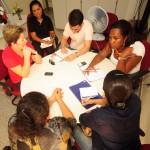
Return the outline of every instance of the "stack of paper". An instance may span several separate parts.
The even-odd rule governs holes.
[[[88,75],[86,74],[84,74],[88,81],[94,81],[99,79],[103,79],[106,75],[106,74],[103,70],[99,69],[96,69],[96,71],[92,70],[90,71]],[[88,66],[89,65],[85,65],[79,68],[82,70],[83,72]]]
[[[49,44],[41,43],[41,46],[40,46],[42,49],[45,48],[52,46],[52,44]],[[46,38],[41,39],[44,40],[50,41],[50,37],[46,37]]]

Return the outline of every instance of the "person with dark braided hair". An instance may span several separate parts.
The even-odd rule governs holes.
[[[139,137],[140,131],[141,131],[139,126],[140,122],[141,102],[140,98],[135,94],[133,93],[131,80],[128,75],[118,70],[113,70],[107,74],[104,80],[103,88],[107,102],[105,105],[87,112],[80,115],[79,120],[81,124],[84,134],[77,127],[73,132],[73,136],[78,144],[82,150],[139,150],[141,145]],[[86,138],[90,135],[91,137]]]
[[[39,92],[32,92],[28,93],[22,97],[18,104],[16,114],[14,115],[10,118],[8,127],[10,144],[12,150],[63,150],[68,150],[68,141],[71,135],[72,129],[70,122],[67,118],[74,120],[74,116],[67,106],[65,104],[62,99],[62,93],[61,89],[55,89],[52,95],[48,100],[45,95]],[[49,113],[50,105],[55,101],[57,101],[62,111],[62,113],[63,117],[55,117],[51,119],[49,119]]]

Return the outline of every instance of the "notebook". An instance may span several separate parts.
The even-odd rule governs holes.
[[[83,81],[82,81],[76,84],[69,87],[72,92],[81,103],[81,101],[80,90],[78,89],[86,87],[91,87],[91,85],[85,80]],[[103,97],[98,93],[97,96],[96,96],[92,99],[99,99]],[[85,109],[88,109],[96,104],[91,104],[83,107],[87,108]]]
[[[52,44],[49,44],[41,43],[41,46],[40,46],[42,49],[45,48],[52,46]],[[43,38],[43,40],[50,40],[50,37],[45,37],[47,38]]]

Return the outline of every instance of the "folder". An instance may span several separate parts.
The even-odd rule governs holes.
[[[85,80],[69,87],[72,92],[81,103],[81,99],[80,92],[79,88],[90,87],[92,86]],[[98,92],[98,95],[91,99],[101,99],[102,97]],[[87,109],[88,109],[96,104],[90,104],[86,106],[83,106]]]

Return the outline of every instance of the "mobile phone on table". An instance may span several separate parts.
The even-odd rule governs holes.
[[[87,64],[84,60],[83,62],[81,62],[77,65],[79,65],[79,67],[83,66]]]
[[[53,72],[45,72],[45,76],[52,76],[53,74]]]

